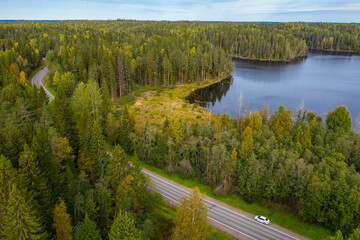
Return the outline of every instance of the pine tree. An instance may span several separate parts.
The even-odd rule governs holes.
[[[66,211],[66,207],[65,203],[61,198],[59,202],[55,207],[53,213],[53,226],[56,232],[55,239],[60,240],[73,240],[72,231],[71,220],[71,216]]]
[[[201,194],[198,188],[194,188],[189,198],[186,195],[179,199],[179,207],[177,211],[175,222],[175,226],[173,239],[178,240],[198,240],[207,239],[207,229],[208,225],[207,214],[207,208],[205,202],[205,197],[201,195]]]
[[[6,208],[6,216],[4,217],[3,228],[2,232],[5,240],[26,240],[24,239],[39,240],[48,239],[48,234],[44,230],[43,226],[41,225],[38,217],[36,212],[31,204],[32,203],[24,198],[25,193],[20,191],[16,184],[12,184],[11,189],[9,196],[9,202]]]
[[[92,221],[88,216],[89,215],[85,215],[84,221],[78,224],[75,229],[75,239],[78,240],[101,240],[101,237],[100,232],[95,222]]]
[[[109,239],[112,240],[125,239],[140,240],[141,238],[141,231],[136,228],[135,225],[134,220],[125,212],[120,211],[111,228],[109,234]]]

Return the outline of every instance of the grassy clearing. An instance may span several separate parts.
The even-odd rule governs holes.
[[[261,205],[257,203],[253,203],[251,204],[246,202],[236,195],[227,195],[229,196],[218,195],[214,193],[212,188],[208,186],[189,179],[184,179],[176,174],[172,174],[168,173],[161,169],[154,167],[143,162],[140,163],[143,167],[163,176],[174,181],[190,188],[198,187],[202,193],[205,193],[206,195],[216,199],[232,206],[253,214],[258,215],[263,215],[268,217],[272,222],[292,231],[311,239],[320,240],[328,237],[329,236],[334,235],[332,231],[322,226],[308,223],[304,222],[299,216],[294,213],[289,209],[285,209],[277,204],[266,202],[262,202]],[[263,205],[267,205],[267,207],[261,206]]]
[[[163,123],[166,117],[170,120],[175,119],[180,119],[185,122],[198,123],[208,122],[217,118],[218,117],[214,113],[194,104],[189,104],[185,99],[186,96],[190,94],[190,92],[198,88],[204,87],[219,80],[210,80],[208,81],[204,81],[191,84],[179,85],[168,88],[140,87],[131,94],[120,99],[118,104],[120,105],[125,103],[131,105],[130,110],[135,118],[136,123],[135,128],[137,132],[141,131],[145,125],[146,121],[159,127]]]

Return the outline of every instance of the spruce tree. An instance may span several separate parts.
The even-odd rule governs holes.
[[[1,155],[0,156],[0,207],[0,230],[1,230],[3,222],[3,217],[6,216],[6,208],[8,204],[10,191],[11,189],[11,184],[16,181],[17,178],[16,171],[13,167],[10,161],[5,156]]]
[[[9,200],[8,204],[6,208],[6,214],[4,218],[2,232],[5,240],[25,240],[29,239],[34,240],[39,240],[48,239],[48,234],[44,230],[44,228],[41,224],[36,212],[30,201],[25,198],[26,193],[20,190],[16,185],[17,184],[12,184],[11,189],[9,196]]]
[[[133,118],[130,114],[128,110],[127,106],[125,106],[121,114],[120,120],[119,135],[119,143],[122,147],[128,154],[131,153],[131,141],[129,137],[130,133],[134,132],[134,128],[135,122]]]
[[[50,189],[52,190],[52,193],[58,193],[60,179],[58,166],[55,160],[52,150],[51,142],[48,134],[45,130],[43,124],[38,124],[37,129],[37,133],[33,139],[31,149],[33,150],[34,156],[36,163],[39,168],[41,173],[44,173],[44,177],[46,180]],[[54,200],[58,198],[57,196],[53,196]]]
[[[105,167],[106,153],[104,145],[104,137],[102,133],[102,131],[98,123],[95,122],[95,123],[92,129],[91,138],[89,145],[89,164],[93,170],[93,171],[89,172],[90,179],[95,180],[97,177],[105,175],[104,174]]]
[[[25,139],[26,144],[31,145],[33,136],[34,136],[35,132],[34,127],[30,119],[28,118],[30,117],[27,117],[24,128],[23,127],[23,131]]]
[[[111,98],[108,86],[107,81],[104,77],[101,82],[101,88],[102,104],[101,109],[102,107],[102,115],[103,115],[102,119],[106,119],[106,118],[109,112],[110,114],[111,109],[112,101],[111,103]]]
[[[84,221],[78,224],[75,229],[75,239],[78,240],[101,240],[101,237],[100,232],[95,222],[91,220],[88,216],[89,215],[85,215]]]
[[[136,228],[135,225],[134,220],[125,212],[120,211],[111,228],[109,234],[109,239],[111,240],[126,239],[133,239],[131,240],[141,239],[141,231]]]
[[[23,148],[25,141],[20,131],[16,126],[15,124],[12,124],[9,134],[6,153],[9,158],[11,161],[14,167],[17,167],[18,165],[18,161],[19,155],[21,152]]]
[[[67,166],[65,171],[61,179],[62,180],[61,185],[61,196],[65,201],[68,207],[68,212],[74,213],[73,212],[75,199],[78,189],[74,175],[72,170],[70,166]]]
[[[24,151],[21,153],[19,161],[19,171],[21,186],[23,189],[27,189],[35,201],[36,205],[35,206],[41,214],[43,218],[44,222],[50,223],[51,218],[51,210],[53,207],[53,201],[51,197],[51,194],[47,186],[47,182],[39,168],[37,162],[35,161],[34,154],[33,150],[26,144],[24,146]]]
[[[5,154],[7,147],[6,144],[7,146],[7,136],[5,132],[6,131],[2,131],[4,130],[0,127],[0,155],[3,154]]]
[[[107,175],[109,178],[110,185],[111,185],[113,189],[117,188],[119,183],[130,173],[131,167],[128,160],[127,156],[123,149],[118,145],[113,152],[113,155],[107,168]]]
[[[72,147],[75,151],[78,149],[78,145],[76,137],[76,132],[75,125],[73,121],[71,107],[70,108],[70,103],[64,91],[60,88],[57,92],[57,95],[53,102],[52,109],[51,114],[52,112],[52,119],[55,127],[60,134],[61,136],[66,137],[70,140],[69,141]]]

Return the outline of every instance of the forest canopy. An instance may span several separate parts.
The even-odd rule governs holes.
[[[360,225],[360,135],[351,130],[351,119],[346,106],[341,106],[328,113],[325,123],[316,113],[302,110],[296,113],[281,106],[271,115],[266,107],[259,112],[241,114],[236,120],[225,114],[205,123],[191,123],[178,119],[168,119],[156,124],[147,124],[139,131],[134,131],[135,119],[129,107],[124,105],[114,111],[113,105],[140,86],[165,87],[227,77],[232,71],[232,57],[254,60],[289,61],[306,56],[308,50],[360,52],[360,25],[320,23],[234,23],[214,22],[120,21],[0,22],[0,180],[0,238],[13,239],[81,239],[115,239],[121,236],[130,236],[135,239],[169,239],[174,229],[177,235],[184,222],[180,217],[174,222],[158,212],[161,197],[146,191],[147,183],[139,164],[140,160],[169,172],[209,185],[219,194],[236,194],[249,202],[257,202],[265,199],[289,207],[305,221],[322,224],[333,230],[340,230],[347,237]],[[44,67],[43,57],[50,68],[45,83],[57,93],[55,99],[49,102],[44,89],[30,85],[30,76],[38,69]],[[106,140],[116,146],[110,155],[105,147]],[[199,231],[205,236],[206,223]]]

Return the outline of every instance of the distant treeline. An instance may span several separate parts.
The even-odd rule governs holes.
[[[0,26],[0,66],[14,63],[11,71],[4,67],[0,68],[0,84],[6,85],[12,77],[22,71],[28,75],[30,70],[39,64],[41,57],[46,57],[55,66],[50,74],[50,83],[56,69],[62,74],[69,72],[73,73],[75,82],[94,80],[100,83],[102,79],[106,79],[112,98],[123,95],[133,90],[136,85],[162,85],[166,86],[196,81],[204,79],[222,77],[229,74],[232,68],[231,57],[235,56],[239,58],[273,61],[290,61],[298,57],[306,56],[308,49],[331,51],[339,51],[360,52],[359,25],[351,24],[307,23],[227,23],[205,22],[166,22],[116,21],[62,21],[58,22],[3,22]],[[18,56],[14,51],[19,52]]]

